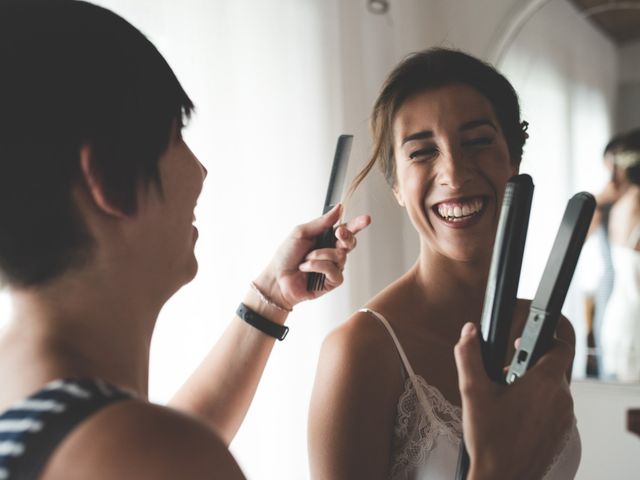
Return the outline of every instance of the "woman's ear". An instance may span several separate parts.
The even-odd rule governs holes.
[[[93,160],[91,147],[85,143],[80,150],[80,164],[83,177],[85,183],[88,191],[96,206],[107,215],[123,218],[127,216],[122,209],[110,202],[105,194],[105,190],[99,177],[96,173],[93,167]]]

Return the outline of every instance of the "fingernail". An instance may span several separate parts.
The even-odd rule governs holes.
[[[461,338],[466,336],[475,335],[476,331],[476,326],[472,323],[466,323],[463,327],[461,331]]]
[[[299,270],[303,271],[308,270],[310,266],[308,262],[306,262],[299,265]]]

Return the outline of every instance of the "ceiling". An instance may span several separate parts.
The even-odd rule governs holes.
[[[636,40],[640,40],[640,0],[571,0],[576,7],[586,13],[593,13],[589,16],[595,24],[607,35],[618,44],[625,44]]]

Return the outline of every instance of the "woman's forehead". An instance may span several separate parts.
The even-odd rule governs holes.
[[[393,121],[394,138],[403,137],[421,130],[432,131],[447,128],[458,128],[471,122],[492,124],[496,128],[498,128],[496,116],[492,106],[487,98],[471,86],[457,83],[421,91],[407,98],[396,112]]]

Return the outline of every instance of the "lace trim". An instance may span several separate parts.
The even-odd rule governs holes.
[[[462,437],[462,409],[450,403],[437,388],[429,384],[419,375],[415,375],[414,380],[425,394],[427,404],[423,409],[413,382],[409,376],[405,381],[405,388],[398,401],[397,416],[392,443],[392,458],[391,479],[404,478],[405,472],[425,464],[428,456],[434,447],[435,441],[438,437],[443,436],[457,448]],[[558,466],[567,462],[572,449],[568,448],[571,442],[580,442],[575,417],[573,424],[564,436],[559,450],[546,470],[543,478],[556,478],[555,471]]]
[[[424,393],[428,404],[423,409],[411,377],[407,378],[405,382],[405,388],[398,401],[397,416],[392,445],[392,451],[393,465],[391,471],[392,479],[405,471],[419,466],[425,463],[426,459],[433,448],[436,438],[444,436],[454,445],[458,445],[462,436],[462,413],[461,408],[451,404],[436,387],[429,385],[420,375],[415,375],[414,379]]]

